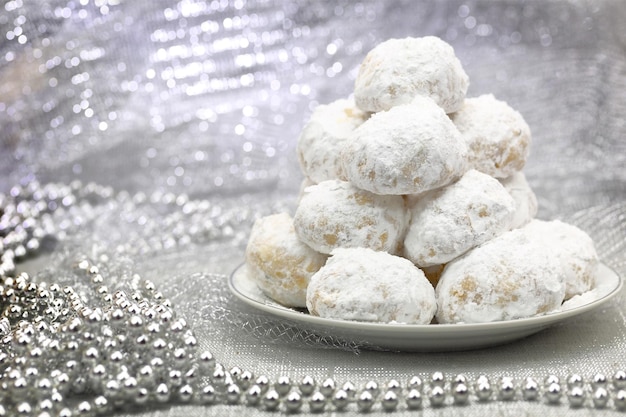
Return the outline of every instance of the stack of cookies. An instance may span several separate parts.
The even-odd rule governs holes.
[[[279,213],[255,221],[246,252],[247,271],[262,291],[277,302],[290,307],[306,307],[310,314],[330,318],[373,322],[415,324],[488,322],[528,317],[557,310],[564,300],[593,289],[598,259],[591,238],[577,227],[557,221],[536,221],[537,201],[522,171],[528,157],[531,143],[530,129],[519,112],[490,94],[466,98],[469,80],[451,46],[436,37],[390,39],[371,50],[362,62],[355,84],[354,95],[316,108],[298,139],[297,156],[305,178],[295,214]]]

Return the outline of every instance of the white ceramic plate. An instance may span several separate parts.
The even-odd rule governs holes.
[[[233,294],[244,303],[275,316],[293,321],[303,328],[321,332],[367,347],[406,351],[446,351],[475,349],[507,343],[531,335],[557,323],[597,308],[607,302],[622,289],[622,281],[616,273],[605,265],[599,265],[596,288],[589,292],[565,302],[559,311],[544,315],[529,318],[489,323],[467,324],[447,324],[417,325],[372,323],[323,318],[310,315],[305,312],[285,307],[273,301],[263,294],[248,276],[246,267],[242,265],[233,272],[229,280],[229,286]]]

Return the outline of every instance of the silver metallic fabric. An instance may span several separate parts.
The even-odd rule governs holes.
[[[388,38],[437,35],[452,45],[470,79],[469,97],[490,92],[522,113],[533,133],[531,155],[524,171],[539,200],[539,218],[567,220],[593,236],[602,261],[626,278],[626,5],[618,0],[486,1],[435,1],[175,0],[9,0],[0,5],[0,192],[8,193],[12,186],[34,180],[44,183],[94,182],[145,201],[132,207],[106,201],[88,212],[57,214],[62,236],[20,267],[36,277],[67,276],[68,265],[77,257],[109,256],[112,271],[134,271],[154,281],[195,331],[200,346],[210,350],[227,369],[234,366],[276,379],[282,375],[297,381],[310,374],[318,383],[330,377],[342,384],[348,380],[361,389],[369,380],[406,382],[412,375],[463,374],[472,380],[485,373],[495,380],[505,375],[519,382],[531,375],[542,383],[545,376],[580,374],[587,381],[600,373],[609,376],[626,367],[626,302],[622,293],[605,307],[509,345],[459,353],[412,353],[380,351],[334,334],[322,334],[253,310],[236,300],[227,289],[226,278],[241,263],[250,225],[258,216],[294,208],[302,177],[294,151],[298,134],[315,106],[351,95],[359,63],[373,46]],[[559,401],[522,401],[522,391],[513,399],[425,408],[422,415],[611,415],[613,398],[602,411],[589,396],[581,409],[571,408],[564,395]],[[267,415],[271,413],[242,405],[147,407],[133,416]],[[195,211],[185,212],[175,198],[197,203]],[[399,406],[394,415],[407,416],[413,412]],[[370,415],[389,415],[377,405]]]

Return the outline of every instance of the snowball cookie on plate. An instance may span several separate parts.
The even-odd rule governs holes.
[[[446,263],[475,247],[509,230],[515,213],[515,204],[513,199],[500,183],[496,179],[475,170],[470,170],[458,181],[448,186],[425,194],[415,199],[413,205],[409,207],[410,221],[404,244],[404,255],[418,266],[423,267]]]
[[[402,196],[380,196],[357,188],[347,182],[338,180],[329,180],[306,188],[295,213],[294,220],[295,229],[299,239],[320,253],[329,253],[337,247],[362,247],[394,253],[398,252],[407,222],[407,214]]]
[[[306,290],[311,276],[326,262],[327,256],[316,252],[297,238],[291,217],[286,213],[280,213],[257,219],[252,228],[246,250],[246,264],[250,278],[254,280],[259,288],[269,297],[279,303],[289,307],[305,307]]]
[[[502,101],[497,100],[491,93],[474,98],[467,98],[460,110],[450,116],[469,147],[469,165],[473,168],[497,178],[503,178],[523,169],[527,159],[531,143],[531,134],[530,129],[521,114]]]
[[[523,172],[519,171],[504,179],[499,179],[500,182],[513,198],[516,206],[515,213],[511,228],[520,228],[527,224],[536,216],[538,209],[538,205],[536,196],[527,181]]]
[[[312,315],[328,318],[387,323],[393,322],[411,324],[430,324],[436,310],[435,291],[423,273],[408,260],[383,252],[378,252],[363,248],[335,249],[325,266],[320,269],[311,279],[307,292],[307,308]]]
[[[548,253],[543,246],[534,242],[520,229],[515,229],[485,243],[446,265],[440,279],[436,290],[438,306],[436,317],[439,323],[478,323],[499,321],[530,317],[559,309],[565,295],[565,285],[558,260]]]
[[[340,167],[339,160],[339,150],[354,129],[361,125],[370,115],[357,108],[352,99],[339,99],[327,105],[321,105],[316,108],[300,134],[297,145],[297,156],[303,173],[314,182],[318,183],[326,180],[340,178],[339,171]]]
[[[375,114],[355,130],[341,151],[341,161],[345,178],[357,187],[377,194],[392,195],[417,194],[446,185],[460,177],[467,169],[467,147],[456,128],[445,113],[430,98],[420,97],[408,104],[397,106],[387,111]]]
[[[576,226],[556,220],[550,221],[543,221],[535,219],[521,229],[527,235],[530,240],[535,241],[545,246],[545,250],[557,259],[561,264],[561,271],[565,278],[566,289],[565,299],[581,294],[592,289],[595,285],[595,279],[599,262],[597,253],[593,242],[590,236]]]
[[[387,110],[397,105],[407,103],[417,96],[426,96],[432,98],[447,114],[458,110],[462,104],[468,88],[469,80],[451,46],[437,37],[428,36],[419,38],[390,39],[379,44],[370,51],[361,64],[355,83],[354,93],[356,104],[365,111],[376,112]]]

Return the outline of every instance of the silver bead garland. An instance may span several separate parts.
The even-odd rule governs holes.
[[[34,182],[22,187],[14,187],[7,196],[0,193],[0,416],[23,415],[93,416],[154,404],[241,405],[272,411],[295,413],[306,411],[317,413],[327,410],[369,412],[376,409],[390,412],[435,407],[460,406],[480,402],[521,400],[581,407],[626,409],[626,372],[618,369],[611,378],[599,373],[586,381],[578,374],[569,375],[563,384],[555,374],[539,379],[531,377],[518,381],[506,375],[494,380],[482,374],[473,380],[465,375],[446,375],[442,372],[412,377],[404,383],[395,378],[382,384],[370,379],[359,389],[350,381],[338,382],[330,377],[320,382],[307,375],[296,381],[283,374],[271,379],[234,366],[227,370],[209,351],[199,351],[193,331],[152,282],[133,275],[130,290],[117,289],[107,275],[106,259],[77,259],[71,269],[77,286],[62,286],[55,282],[33,281],[28,274],[17,272],[16,265],[34,255],[54,239],[62,239],[99,212],[93,208],[115,201],[118,205],[164,204],[175,209],[168,219],[175,242],[165,240],[133,245],[140,251],[193,241],[208,241],[233,232],[231,226],[222,220],[222,229],[210,227],[185,231],[183,218],[176,215],[176,209],[188,215],[207,213],[211,206],[207,201],[191,201],[186,196],[114,194],[111,189],[91,184],[50,185],[42,186]],[[54,214],[60,210],[75,216],[75,222],[56,224]],[[242,211],[236,221],[248,215]]]

